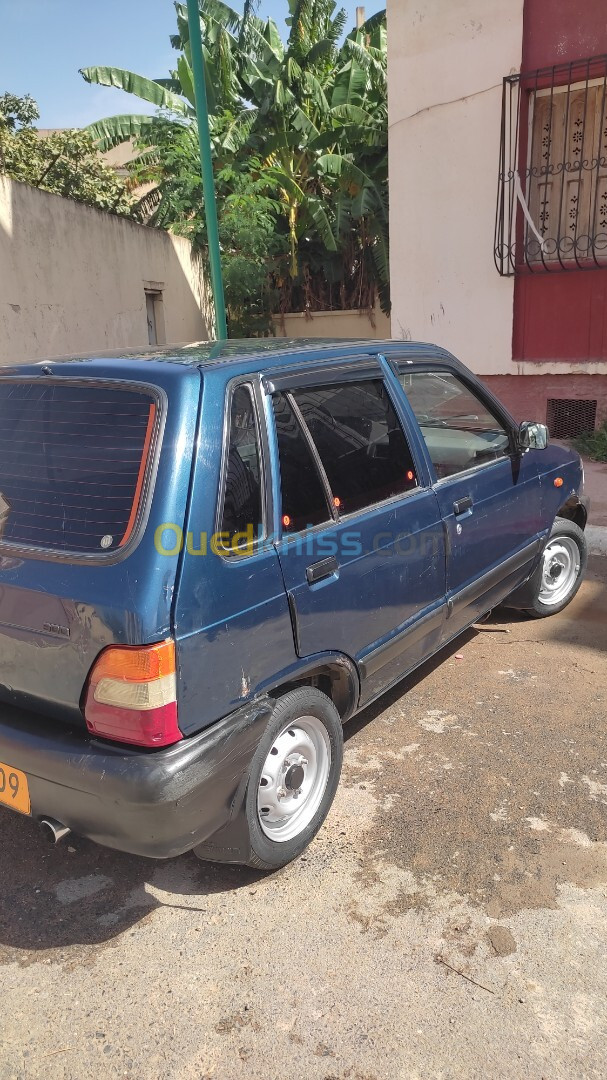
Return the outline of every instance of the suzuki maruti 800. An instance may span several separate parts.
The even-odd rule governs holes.
[[[55,839],[69,830],[125,852],[164,858],[194,849],[200,857],[275,869],[300,854],[322,825],[333,800],[342,764],[342,724],[501,602],[540,618],[560,612],[579,589],[587,557],[581,459],[574,453],[551,444],[541,423],[517,423],[479,381],[449,354],[432,346],[398,342],[293,342],[259,340],[4,368],[0,374],[0,804],[34,818]]]

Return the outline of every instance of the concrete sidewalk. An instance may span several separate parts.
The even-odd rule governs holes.
[[[593,461],[584,457],[584,471],[585,475],[584,494],[590,498],[590,511],[586,533],[591,554],[607,555],[607,464]]]
[[[584,457],[585,486],[584,493],[590,498],[590,505],[589,526],[607,527],[607,463],[596,462]]]

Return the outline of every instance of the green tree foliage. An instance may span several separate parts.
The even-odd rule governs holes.
[[[134,200],[124,182],[101,159],[93,137],[87,131],[77,130],[58,131],[42,139],[34,125],[39,116],[36,102],[29,95],[21,98],[5,92],[0,98],[0,170],[11,178],[84,203],[99,209],[121,214],[131,214]]]
[[[385,311],[389,310],[387,168],[386,22],[385,11],[342,40],[347,18],[332,0],[285,0],[289,9],[287,42],[283,42],[274,21],[259,19],[248,2],[242,17],[221,0],[200,0],[200,19],[216,174],[225,281],[231,290],[238,278],[243,296],[264,273],[268,282],[263,293],[276,311],[357,308],[372,308],[378,294]],[[138,180],[151,184],[139,207],[155,224],[186,231],[204,245],[189,38],[186,5],[176,2],[177,33],[171,41],[179,54],[175,70],[166,79],[148,80],[122,69],[96,67],[83,70],[84,79],[103,85],[117,86],[159,106],[159,116],[114,116],[91,126],[89,132],[104,149],[131,136],[142,151],[133,171]],[[229,324],[234,324],[228,292]],[[239,326],[245,312],[239,301]],[[248,240],[255,234],[257,246]]]
[[[278,291],[275,284],[287,247],[287,236],[275,226],[281,212],[280,204],[268,194],[268,185],[261,162],[251,157],[242,166],[229,155],[218,165],[215,176],[219,216],[219,231],[225,294],[230,333],[235,337],[266,334],[270,332],[272,311],[278,306]],[[187,237],[199,250],[206,247],[206,223],[201,209],[203,200],[197,131],[194,125],[182,126],[161,117],[156,121],[153,147],[142,148],[132,168],[133,181],[146,190],[139,203],[139,212],[151,224],[170,229]],[[224,118],[227,125],[232,121],[227,113]]]
[[[261,173],[256,177],[250,173],[236,173],[228,165],[218,176],[220,188],[231,188],[223,202],[219,227],[225,292],[228,302],[230,333],[236,337],[267,334],[271,321],[271,316],[278,304],[278,291],[275,284],[281,255],[285,252],[285,236],[276,231],[277,203],[265,194],[267,184]]]

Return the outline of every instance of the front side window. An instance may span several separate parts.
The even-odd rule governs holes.
[[[353,513],[413,489],[417,486],[414,464],[401,426],[382,380],[378,379],[295,390],[293,395],[313,440],[329,482],[335,506],[341,515]]]
[[[231,399],[229,437],[226,466],[223,509],[220,528],[222,533],[229,533],[229,543],[223,545],[235,549],[252,544],[260,534],[263,519],[262,508],[262,484],[258,426],[251,388],[247,384],[235,388]]]
[[[438,479],[457,474],[507,455],[510,449],[509,434],[494,414],[490,412],[479,397],[451,372],[412,372],[400,374],[399,378],[418,422]]]

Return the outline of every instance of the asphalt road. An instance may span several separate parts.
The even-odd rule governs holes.
[[[161,864],[113,853],[73,836],[57,850],[49,849],[30,820],[0,812],[0,1077],[232,1080],[383,1080],[387,1078],[602,1078],[607,1074],[607,735],[607,558],[595,557],[586,583],[568,612],[540,623],[499,615],[465,637],[348,727],[344,777],[329,821],[299,863],[271,876],[201,864],[192,855]]]

